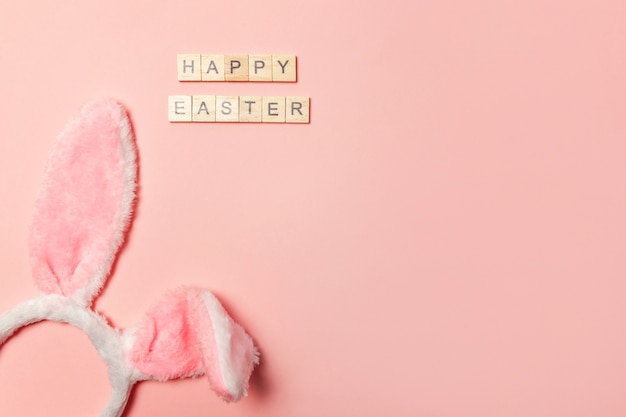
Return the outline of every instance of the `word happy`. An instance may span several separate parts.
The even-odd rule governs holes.
[[[206,54],[177,54],[177,61],[178,81],[247,81],[270,82],[296,82],[296,56],[292,55],[228,55]]]

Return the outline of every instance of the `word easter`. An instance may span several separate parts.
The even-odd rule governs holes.
[[[296,82],[296,56],[292,55],[226,55],[184,54],[177,54],[178,81],[249,81],[272,82]]]
[[[221,96],[205,95],[183,96],[168,96],[168,121],[173,122],[235,122],[280,123],[309,123],[309,115],[310,101],[309,97],[279,96]]]

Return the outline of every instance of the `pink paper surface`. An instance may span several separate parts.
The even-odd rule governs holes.
[[[28,261],[27,239],[35,197],[54,138],[83,102],[100,95],[114,96],[129,108],[139,148],[139,200],[129,239],[96,306],[119,327],[133,326],[166,290],[184,284],[210,288],[260,345],[262,363],[252,376],[249,396],[233,406],[220,402],[203,379],[139,385],[124,416],[396,417],[622,417],[626,415],[626,5],[624,1],[329,1],[60,1],[6,2],[0,21],[0,312],[35,294]],[[48,323],[18,333],[0,352],[0,416],[96,416],[110,396],[105,369],[85,336],[75,329]],[[167,121],[167,96],[179,94],[311,96],[310,125],[233,124],[172,124]],[[298,83],[179,83],[176,76],[176,53],[290,53],[298,56]]]

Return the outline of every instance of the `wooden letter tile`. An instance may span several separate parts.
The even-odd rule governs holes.
[[[264,96],[263,99],[262,118],[262,122],[267,123],[285,123],[285,96]]]
[[[309,117],[310,101],[309,97],[286,97],[286,123],[309,123]]]
[[[278,82],[296,82],[296,55],[272,55],[273,66],[273,81]]]
[[[201,77],[202,81],[225,81],[224,66],[224,55],[201,55]]]
[[[216,96],[216,122],[239,122],[239,96]]]
[[[249,77],[248,62],[249,64],[248,55],[225,55],[224,63],[225,75],[225,81],[248,81]]]
[[[200,54],[177,54],[177,62],[178,80],[183,81],[201,81],[201,63]]]
[[[239,96],[239,122],[262,122],[263,96]]]
[[[253,81],[272,82],[272,68],[273,64],[271,55],[249,55],[249,81]]]
[[[171,122],[192,122],[192,96],[168,96],[168,120]]]
[[[201,95],[197,96],[193,96],[192,105],[192,122],[216,122],[215,102],[216,102],[215,96],[209,95]]]

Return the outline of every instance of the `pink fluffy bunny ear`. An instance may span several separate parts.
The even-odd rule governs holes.
[[[89,304],[100,289],[109,273],[116,254],[123,241],[125,231],[129,223],[136,182],[136,153],[131,128],[125,109],[113,99],[103,98],[87,103],[61,133],[50,156],[42,187],[35,208],[35,213],[29,243],[33,275],[37,285],[43,292],[63,295],[84,303]]]
[[[236,401],[246,394],[250,375],[258,360],[258,352],[249,336],[242,327],[233,321],[216,298],[209,291],[197,289],[180,289],[165,296],[144,318],[137,327],[128,330],[125,337],[129,338],[131,347],[128,353],[129,361],[140,372],[150,378],[161,380],[190,377],[206,374],[209,380],[211,388],[225,401]]]

